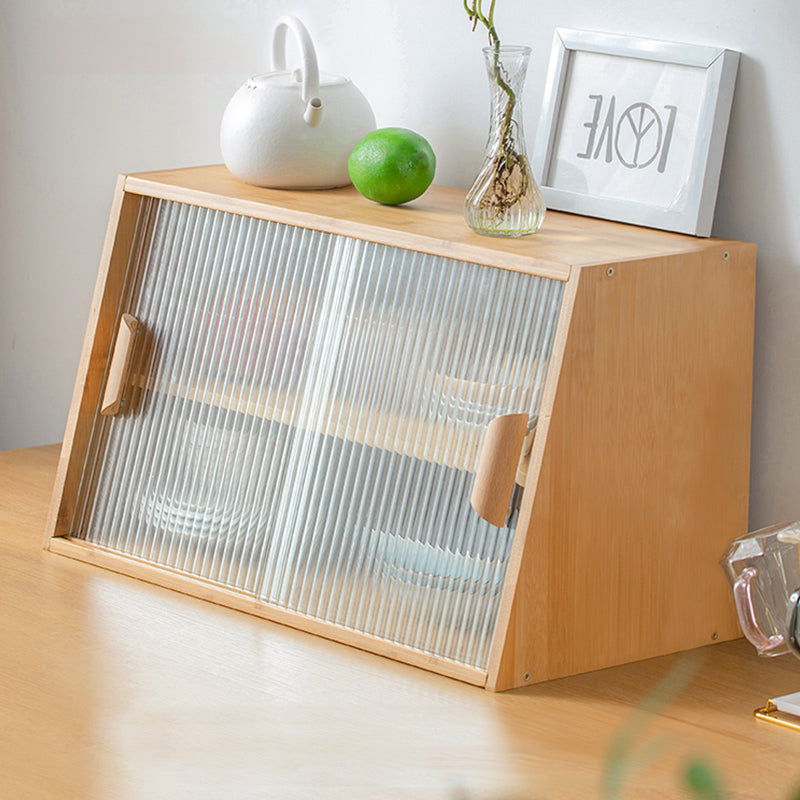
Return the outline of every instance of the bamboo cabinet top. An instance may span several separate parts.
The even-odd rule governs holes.
[[[232,176],[223,164],[128,175],[125,180],[125,191],[196,204],[350,236],[448,257],[527,272],[564,280],[568,279],[573,268],[703,251],[727,245],[727,240],[714,238],[706,239],[585,217],[548,211],[542,228],[537,234],[517,239],[482,236],[471,231],[464,220],[462,210],[465,193],[458,189],[434,185],[416,201],[400,206],[384,206],[363,198],[352,186],[326,190],[293,191],[261,188],[246,184]]]

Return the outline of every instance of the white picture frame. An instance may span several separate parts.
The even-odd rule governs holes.
[[[700,236],[710,236],[739,57],[738,52],[722,48],[657,41],[642,38],[563,28],[555,29],[541,115],[531,163],[548,208]]]

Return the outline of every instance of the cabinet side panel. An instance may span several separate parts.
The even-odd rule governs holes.
[[[739,633],[730,593],[718,561],[729,541],[747,531],[752,375],[755,247],[727,242],[716,250],[586,269],[582,271],[511,614],[501,658],[489,675],[488,686],[496,690],[583,672],[733,638]]]
[[[118,307],[124,283],[129,254],[141,200],[140,196],[124,193],[124,179],[121,175],[117,182],[92,301],[70,409],[68,416],[44,542],[45,548],[52,537],[66,535],[74,509],[96,409],[102,387],[105,366],[115,331]]]

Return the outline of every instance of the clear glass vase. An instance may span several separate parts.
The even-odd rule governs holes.
[[[469,226],[479,234],[516,237],[534,233],[541,227],[545,214],[545,204],[527,159],[522,122],[521,96],[531,51],[527,46],[501,46],[483,48],[491,88],[491,114],[490,127],[482,166],[465,200],[465,218]]]

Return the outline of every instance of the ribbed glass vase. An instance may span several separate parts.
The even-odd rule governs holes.
[[[516,237],[534,233],[541,227],[545,214],[545,205],[527,159],[522,122],[521,94],[525,79],[531,51],[527,46],[500,46],[483,48],[491,92],[491,111],[490,128],[481,169],[466,197],[465,206],[465,218],[469,226],[479,234]]]

